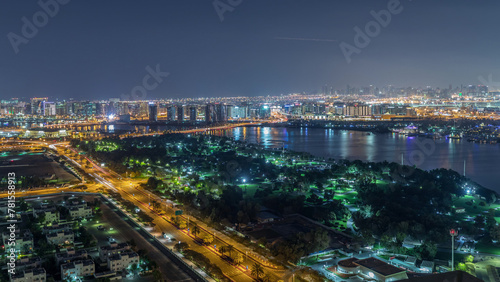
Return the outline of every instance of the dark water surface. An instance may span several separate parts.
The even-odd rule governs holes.
[[[241,127],[227,131],[226,136],[233,137],[238,140],[256,143],[268,148],[285,148],[296,151],[307,152],[319,157],[377,162],[387,161],[401,163],[403,158],[404,164],[413,165],[426,170],[438,168],[447,168],[455,170],[463,174],[465,161],[465,173],[467,177],[484,186],[500,193],[500,144],[482,144],[472,143],[465,140],[445,139],[436,140],[422,137],[409,137],[396,134],[377,134],[355,131],[322,129],[318,128],[253,127],[252,127]]]

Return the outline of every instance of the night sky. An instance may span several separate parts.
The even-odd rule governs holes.
[[[344,42],[355,47],[354,38],[356,25],[362,29],[373,19],[371,11],[387,10],[389,1],[359,0],[220,0],[221,3],[233,2],[239,5],[224,13],[222,22],[213,4],[213,0],[73,0],[59,6],[59,11],[43,25],[43,13],[37,21],[42,23],[36,34],[28,39],[22,35],[23,17],[33,24],[33,14],[43,10],[37,1],[3,0],[0,12],[0,98],[46,96],[58,98],[92,99],[118,97],[129,94],[135,86],[140,86],[149,66],[170,74],[146,94],[148,99],[163,98],[276,95],[294,92],[317,92],[325,84],[341,90],[348,84],[352,86],[378,85],[449,87],[464,84],[480,84],[479,76],[487,77],[491,74],[494,81],[500,81],[500,38],[498,34],[500,1],[442,0],[401,0],[398,14],[393,14],[387,26],[371,39],[370,43],[351,56],[351,63],[347,62],[339,45]],[[24,41],[13,47],[11,43],[13,37]]]

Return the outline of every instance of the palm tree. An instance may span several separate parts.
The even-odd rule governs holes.
[[[192,234],[196,237],[197,237],[197,233],[198,234],[201,232],[199,227],[196,225],[194,225],[192,229]]]
[[[264,271],[262,266],[260,264],[256,263],[254,263],[253,267],[252,265],[251,275],[257,277],[257,279],[264,275]]]
[[[162,273],[157,269],[159,268],[155,268],[152,273],[153,275],[154,281],[163,281],[163,277]]]
[[[227,252],[227,248],[224,246],[223,246],[219,248],[219,253],[220,251],[221,255],[223,255]]]
[[[229,257],[232,257],[232,252],[234,251],[234,247],[232,245],[228,245],[227,248],[227,252],[229,253]]]
[[[272,278],[269,273],[265,273],[262,279],[263,282],[271,282],[272,280]]]
[[[234,260],[235,263],[239,265],[240,264],[244,261],[243,256],[243,254],[242,253],[238,253],[235,259]]]
[[[135,263],[131,265],[130,270],[132,271],[134,278],[135,276],[136,275],[139,268],[138,264],[136,263]]]

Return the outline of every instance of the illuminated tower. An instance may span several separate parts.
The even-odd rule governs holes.
[[[151,102],[149,104],[149,121],[157,121],[158,113],[158,107],[155,103]]]

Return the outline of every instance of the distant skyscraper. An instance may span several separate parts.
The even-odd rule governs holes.
[[[56,106],[54,102],[50,102],[44,101],[42,103],[42,115],[47,116],[52,116],[56,115]]]
[[[190,115],[189,113],[190,122],[191,122],[195,123],[197,119],[197,110],[196,106],[191,106],[190,109]]]
[[[106,116],[107,114],[107,110],[108,104],[104,102],[99,102],[97,103],[96,104],[96,115],[99,116]]]
[[[226,105],[222,104],[217,104],[216,107],[216,116],[217,122],[223,122],[227,121],[227,109]]]
[[[158,113],[158,106],[154,103],[149,103],[149,121],[157,121]]]
[[[176,107],[172,105],[173,106],[168,107],[167,110],[167,117],[168,121],[175,121],[176,119]]]
[[[214,105],[212,104],[207,104],[205,108],[205,122],[210,123],[216,122]]]
[[[480,95],[484,95],[488,94],[488,86],[483,85],[479,85],[478,87],[478,91]]]
[[[43,102],[47,102],[48,100],[48,98],[31,98],[31,114],[34,115],[44,115],[43,106]]]
[[[271,110],[269,105],[263,105],[260,109],[259,113],[259,117],[262,118],[266,118],[270,117],[271,113]]]
[[[177,121],[179,122],[183,122],[184,120],[184,106],[181,105],[177,107]]]
[[[96,114],[97,106],[96,108],[96,103],[87,101],[87,102],[82,103],[83,111],[83,115],[88,116],[92,116]]]

